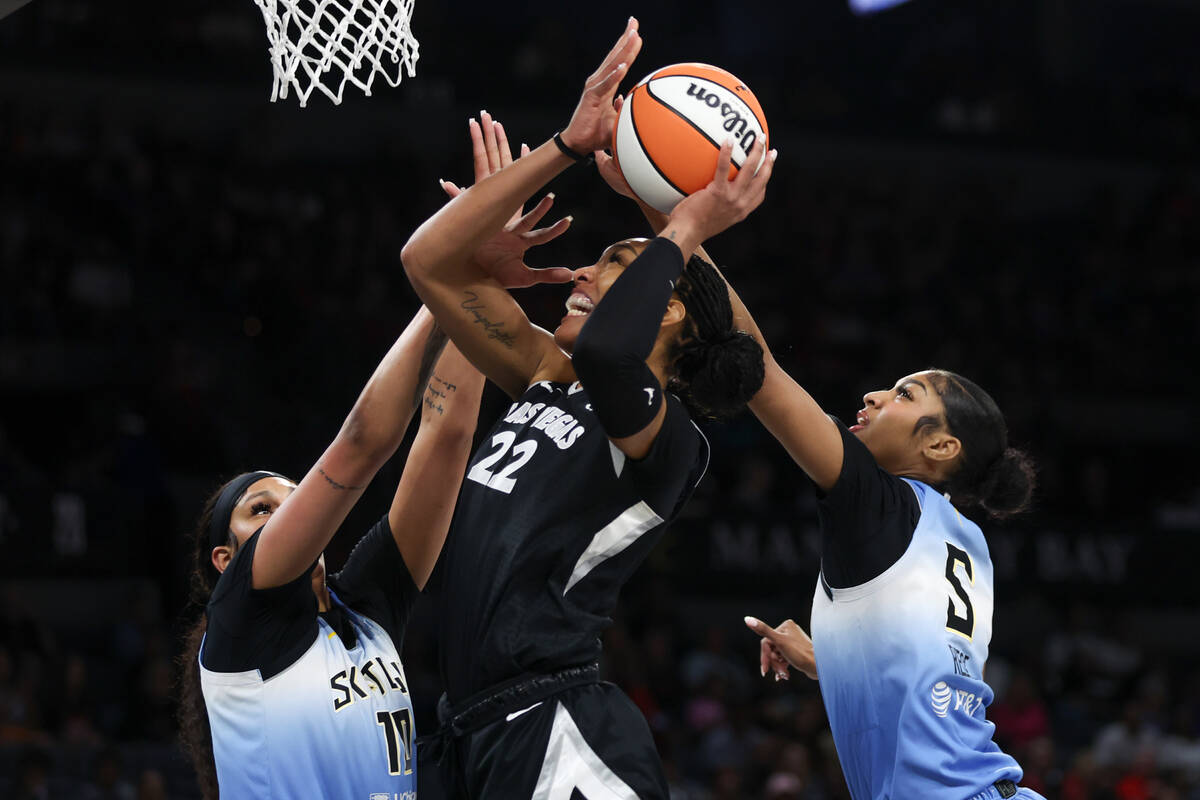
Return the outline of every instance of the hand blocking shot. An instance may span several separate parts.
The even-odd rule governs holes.
[[[409,687],[399,653],[413,602],[429,577],[447,531],[475,429],[483,378],[451,345],[446,345],[430,314],[422,308],[379,365],[332,443],[299,484],[270,470],[247,472],[229,481],[208,500],[195,533],[193,596],[206,612],[191,631],[183,658],[182,739],[192,758],[204,798],[263,798],[405,796],[416,789],[415,733]],[[422,408],[421,424],[388,513],[359,540],[341,570],[327,577],[324,550],[371,479],[398,448],[415,409]]]
[[[617,110],[613,104],[618,85],[642,46],[634,19],[590,79],[568,125],[555,137],[513,162],[504,129],[485,114],[471,126],[476,184],[460,194],[416,231],[403,250],[404,267],[419,294],[462,353],[514,399],[472,458],[445,550],[432,579],[440,618],[439,665],[446,692],[439,709],[441,731],[420,744],[422,797],[487,798],[568,797],[576,790],[590,798],[667,798],[667,783],[648,725],[638,708],[615,686],[599,681],[600,640],[620,590],[688,499],[709,462],[708,446],[692,419],[739,411],[761,386],[763,365],[760,345],[737,329],[725,284],[712,265],[692,255],[701,243],[742,219],[761,203],[775,158],[758,142],[748,156],[762,167],[730,175],[731,143],[722,148],[713,181],[675,206],[664,232],[655,239],[625,238],[608,247],[597,262],[568,272],[573,281],[561,322],[553,333],[532,325],[498,279],[525,271],[524,250],[568,228],[569,218],[534,231],[554,200],[548,196],[522,217],[519,208],[552,177],[610,143]],[[426,785],[436,769],[439,785]]]

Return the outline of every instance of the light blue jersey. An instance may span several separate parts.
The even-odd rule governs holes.
[[[991,785],[1000,780],[1021,781],[1022,768],[992,741],[994,726],[984,715],[994,693],[982,679],[992,632],[993,594],[992,565],[980,527],[960,515],[947,499],[925,483],[905,479],[917,496],[921,512],[909,546],[899,560],[875,578],[855,587],[827,589],[822,577],[815,592],[811,628],[821,691],[845,777],[854,800],[967,800],[976,796],[999,796]]]
[[[354,649],[347,650],[333,628],[321,618],[316,638],[299,659],[265,681],[258,670],[233,673],[212,672],[200,665],[202,686],[210,724],[220,793],[222,800],[240,798],[345,798],[349,800],[416,800],[413,716],[406,678],[394,642],[380,625],[346,607],[333,595],[358,637]]]

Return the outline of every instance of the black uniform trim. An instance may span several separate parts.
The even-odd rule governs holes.
[[[665,520],[670,520],[678,514],[707,470],[709,453],[707,441],[693,422],[680,401],[675,396],[667,394],[667,409],[662,426],[647,454],[641,459],[626,458],[626,465],[647,504]]]
[[[845,588],[860,585],[882,574],[904,554],[911,540],[920,516],[920,506],[913,488],[902,479],[881,469],[868,448],[839,421],[835,419],[843,441],[843,465],[837,481],[828,492],[818,491],[818,512],[821,525],[822,575],[827,586]]]
[[[244,542],[219,580],[207,606],[208,626],[202,652],[203,667],[215,672],[239,672],[258,669],[265,681],[287,668],[304,654],[318,635],[318,603],[311,587],[312,566],[288,584],[259,590],[252,587],[252,563],[262,528]],[[329,578],[328,584],[343,604],[380,624],[400,649],[407,617],[418,592],[393,540],[385,515],[356,545],[342,571]],[[349,650],[356,645],[353,630],[336,604],[323,615]]]

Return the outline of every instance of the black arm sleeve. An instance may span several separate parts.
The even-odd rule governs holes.
[[[836,588],[846,588],[862,584],[880,575],[896,562],[906,551],[920,516],[920,508],[914,489],[903,480],[881,469],[866,446],[838,421],[844,449],[842,469],[834,486],[826,493],[818,492],[818,510],[821,526],[822,572],[827,583]]]
[[[597,417],[609,438],[620,438],[630,436],[644,429],[656,415],[662,402],[662,386],[644,361],[652,351],[664,312],[684,265],[682,253],[674,243],[666,239],[655,238],[613,284],[589,316],[580,333],[572,355],[575,372],[591,400]]]
[[[667,408],[663,424],[648,453],[641,459],[627,459],[626,467],[635,481],[642,498],[659,516],[668,521],[675,517],[689,498],[707,468],[709,454],[708,443],[693,423],[682,403],[675,396],[667,394]]]
[[[341,570],[330,577],[329,585],[345,605],[380,624],[389,634],[398,650],[402,647],[404,633],[411,609],[419,592],[398,548],[385,514],[358,542]]]
[[[205,667],[215,672],[241,672],[259,668],[264,679],[268,679],[296,661],[312,643],[317,634],[317,601],[311,587],[311,568],[287,584],[265,589],[254,589],[252,585],[252,565],[261,529],[241,546],[218,581],[207,606],[208,624],[204,642],[202,660]]]

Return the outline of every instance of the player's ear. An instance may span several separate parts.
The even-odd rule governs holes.
[[[211,554],[211,561],[214,567],[221,573],[225,571],[229,564],[233,556],[235,551],[231,548],[227,546],[219,546],[212,549]]]
[[[960,439],[943,430],[929,432],[922,446],[922,453],[928,459],[936,463],[947,464],[957,458],[962,448]]]
[[[661,322],[661,327],[666,327],[681,323],[686,317],[686,308],[682,302],[678,298],[672,297],[669,301]]]

